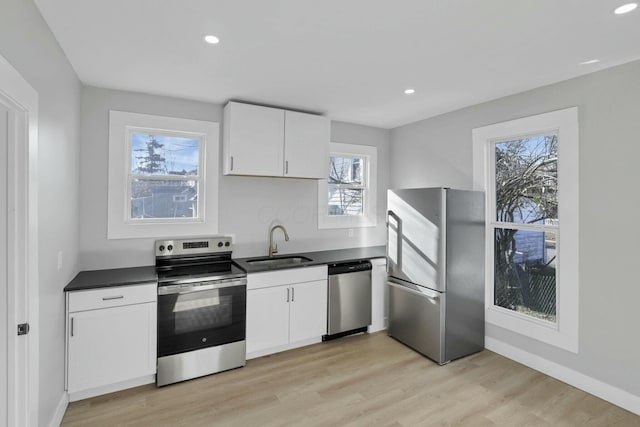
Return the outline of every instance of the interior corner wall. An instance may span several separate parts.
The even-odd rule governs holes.
[[[63,288],[77,272],[78,250],[78,184],[80,97],[81,85],[67,59],[32,0],[2,0],[0,16],[0,53],[38,93],[39,101],[38,175],[39,213],[39,324],[31,326],[39,328],[39,425],[49,425],[64,396],[64,312],[65,308]],[[58,253],[61,253],[62,266],[58,269]]]
[[[258,256],[268,254],[269,228],[276,222],[285,225],[292,240],[278,243],[281,253],[288,253],[363,246],[383,245],[385,241],[384,214],[389,175],[388,170],[389,130],[339,122],[331,122],[331,141],[377,146],[378,150],[378,226],[355,229],[351,237],[346,230],[319,230],[317,226],[317,184],[316,180],[238,176],[223,176],[220,167],[219,196],[219,219],[218,234],[230,234],[234,236],[234,257]],[[108,111],[113,110],[213,121],[222,124],[222,105],[161,96],[84,86],[82,90],[81,146],[80,177],[80,264],[82,270],[148,265],[155,263],[153,239],[107,239],[108,145]]]
[[[637,214],[640,210],[640,199],[638,195],[640,147],[640,60],[559,83],[474,106],[397,128],[391,130],[391,184],[393,188],[442,186],[472,188],[472,128],[574,106],[579,108],[580,249],[579,260],[580,285],[579,310],[579,353],[573,354],[489,324],[486,330],[486,336],[570,369],[636,396],[640,396],[640,344],[636,330],[640,322],[638,274],[635,268],[638,262],[640,229],[637,225]]]

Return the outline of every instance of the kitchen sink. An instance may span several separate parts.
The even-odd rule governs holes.
[[[288,257],[267,258],[269,257],[252,259],[246,261],[247,264],[255,266],[272,267],[276,267],[293,266],[302,264],[313,261],[309,258],[301,256],[292,256]]]

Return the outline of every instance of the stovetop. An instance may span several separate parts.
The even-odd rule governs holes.
[[[245,277],[246,273],[231,261],[225,262],[175,267],[168,270],[162,269],[157,270],[159,286],[167,285],[177,281],[188,279],[190,280],[197,279],[204,281],[209,281]]]
[[[160,286],[167,285],[181,281],[188,280],[192,282],[200,280],[207,281],[230,279],[241,277],[246,277],[246,273],[233,262],[231,258],[232,253],[231,238],[227,236],[218,236],[195,239],[183,239],[161,240],[155,242],[156,254],[156,268],[158,276],[158,282]]]

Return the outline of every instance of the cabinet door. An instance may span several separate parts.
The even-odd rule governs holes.
[[[285,134],[284,155],[285,165],[284,176],[291,177],[327,179],[328,175],[329,153],[329,137],[330,129],[328,117],[289,111],[285,111]]]
[[[68,362],[68,392],[72,393],[154,374],[156,370],[156,303],[145,303],[125,306],[69,313]]]
[[[370,260],[372,265],[372,322],[368,332],[374,332],[387,328],[388,310],[388,288],[386,285],[386,279],[387,275],[386,270],[386,258],[378,258]]]
[[[241,175],[283,176],[284,111],[285,110],[239,103],[231,102],[225,107],[224,114],[223,144],[225,153],[225,174]]]
[[[247,327],[246,333],[247,349],[247,353],[250,353],[273,347],[287,344],[289,341],[289,317],[288,286],[278,286],[276,287],[264,288],[247,291]]]
[[[292,296],[290,306],[290,343],[307,339],[319,337],[327,333],[327,280],[320,280],[311,282],[296,284],[291,286],[292,292]]]

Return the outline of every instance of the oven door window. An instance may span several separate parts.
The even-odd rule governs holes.
[[[245,340],[246,294],[246,286],[234,286],[223,288],[198,291],[197,287],[185,292],[158,296],[158,356],[161,357],[193,350]]]

